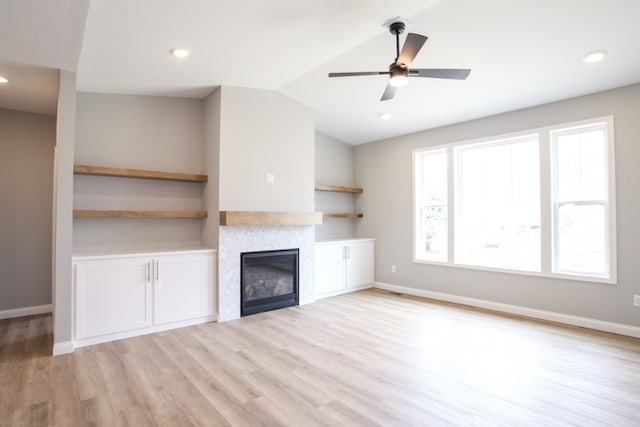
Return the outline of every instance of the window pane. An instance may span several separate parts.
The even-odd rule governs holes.
[[[447,242],[448,235],[447,180],[447,156],[445,151],[439,150],[418,155],[416,161],[417,207],[418,211],[416,217],[417,222],[416,227],[417,231],[416,242],[416,257],[421,260],[438,261],[446,262],[448,253]]]
[[[578,205],[568,204],[559,207],[558,270],[558,271],[601,274],[607,274],[606,265],[605,240],[606,236],[605,227],[605,209],[603,205]]]
[[[459,169],[457,173],[458,180],[456,189],[458,197],[456,231],[455,262],[465,264],[499,268],[532,271],[540,271],[540,222],[539,193],[539,154],[537,138],[496,145],[463,147],[457,150]]]
[[[447,238],[448,234],[447,213],[447,206],[433,207],[425,207],[422,208],[423,232],[421,244],[423,245],[422,249],[425,260],[447,261]]]
[[[446,153],[442,152],[422,156],[423,194],[423,205],[435,205],[446,206],[447,202],[447,166]]]
[[[604,200],[606,192],[605,165],[604,161],[606,153],[604,130],[599,129],[594,131],[578,132],[566,135],[559,135],[556,140],[557,160],[557,179],[558,201],[597,200]]]

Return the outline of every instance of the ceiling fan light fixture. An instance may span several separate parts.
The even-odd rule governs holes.
[[[407,85],[408,83],[408,77],[405,75],[395,75],[397,76],[392,76],[389,81],[389,84],[394,87],[403,87]]]
[[[0,76],[0,84],[8,83],[8,79],[4,78],[6,77]]]
[[[394,87],[405,87],[408,83],[408,70],[401,68],[394,68],[392,65],[390,72],[390,77],[389,84]]]

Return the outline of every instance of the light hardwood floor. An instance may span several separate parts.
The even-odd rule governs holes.
[[[429,426],[450,425],[485,426],[640,426],[640,340],[636,339],[529,320],[373,290],[321,300],[313,304],[265,313],[229,322],[206,324],[84,348],[70,355],[51,357],[51,317],[36,316],[0,321],[0,426],[47,425],[72,426],[111,425],[294,426]]]

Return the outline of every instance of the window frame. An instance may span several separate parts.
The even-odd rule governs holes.
[[[412,154],[412,205],[413,209],[412,240],[413,263],[476,270],[497,272],[528,276],[532,276],[609,284],[617,284],[616,213],[615,159],[614,123],[613,115],[605,116],[520,131],[516,132],[413,149]],[[533,135],[538,135],[540,186],[540,236],[541,266],[540,271],[527,271],[454,263],[457,200],[455,192],[457,160],[455,156],[455,148],[470,145],[486,145],[525,138]],[[605,241],[607,245],[608,275],[599,275],[554,271],[556,249],[555,191],[554,187],[555,169],[552,135],[554,133],[593,126],[603,123],[606,127],[606,149],[607,157],[605,161],[607,198],[605,208],[606,232]],[[421,204],[419,198],[417,181],[418,175],[417,159],[421,154],[433,151],[445,151],[447,158],[448,212],[447,210],[448,236],[447,246],[448,252],[447,261],[418,259],[417,249],[419,210]]]

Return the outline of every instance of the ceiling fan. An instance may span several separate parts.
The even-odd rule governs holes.
[[[404,44],[401,51],[399,36],[405,31],[405,24],[401,22],[395,22],[389,25],[390,32],[396,36],[396,59],[389,67],[389,71],[357,72],[345,72],[329,73],[327,77],[343,77],[377,75],[389,75],[390,77],[386,88],[380,100],[385,101],[393,98],[398,87],[405,86],[408,82],[408,77],[422,77],[463,80],[467,78],[471,71],[470,69],[455,69],[429,68],[413,69],[409,68],[412,62],[426,41],[428,37],[414,33],[408,33]]]

